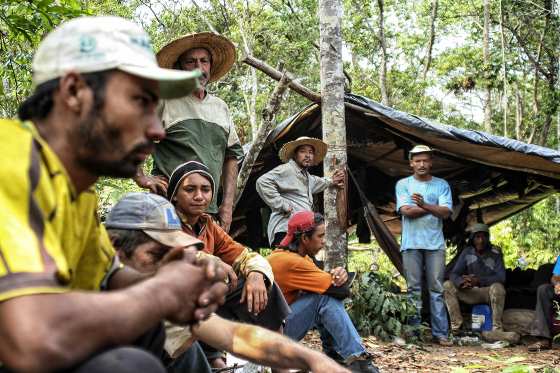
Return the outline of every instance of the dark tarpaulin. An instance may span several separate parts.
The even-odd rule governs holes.
[[[449,241],[459,245],[465,240],[465,228],[477,221],[492,225],[525,209],[560,190],[560,153],[554,150],[484,133],[440,124],[389,108],[361,96],[348,94],[345,98],[347,103],[346,112],[348,167],[353,170],[357,180],[367,199],[375,208],[384,227],[379,227],[399,236],[401,228],[400,218],[395,211],[394,187],[397,180],[410,174],[408,151],[416,144],[427,144],[435,149],[433,174],[447,180],[451,186],[454,199],[453,216],[444,222],[444,235]],[[268,216],[267,208],[255,192],[255,181],[259,176],[280,164],[277,153],[283,144],[300,136],[321,137],[320,105],[312,104],[282,122],[270,133],[253,169],[245,190],[234,213],[232,232],[240,232],[238,239],[252,247],[267,247],[265,233]],[[367,242],[370,233],[363,215],[363,205],[354,186],[351,182],[348,187],[348,209],[349,225],[357,224],[360,241]],[[322,198],[318,195],[315,210],[322,211]],[[322,166],[311,168],[312,173],[322,175]],[[383,250],[399,251],[390,245]]]

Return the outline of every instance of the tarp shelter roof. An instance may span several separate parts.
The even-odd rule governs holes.
[[[483,132],[456,128],[392,109],[361,96],[346,94],[346,114],[348,166],[355,174],[368,199],[378,210],[382,219],[393,234],[400,234],[401,226],[400,219],[395,210],[394,186],[398,180],[411,174],[407,152],[416,144],[426,144],[435,149],[433,174],[448,181],[452,189],[454,204],[452,217],[444,222],[444,233],[447,239],[456,243],[463,242],[465,229],[477,221],[492,225],[517,213],[560,190],[560,152],[554,150]],[[236,229],[240,234],[238,239],[253,247],[267,246],[264,225],[267,219],[265,206],[255,191],[255,181],[259,176],[280,164],[277,152],[283,144],[300,136],[322,137],[320,104],[312,104],[279,124],[269,135],[253,169],[245,190],[234,214],[233,233]],[[348,192],[349,224],[361,224],[360,203],[354,186],[350,183]],[[315,174],[322,175],[322,165],[311,170]],[[322,210],[322,203],[319,199],[316,210]],[[358,235],[369,236],[369,232],[365,233],[359,230]]]

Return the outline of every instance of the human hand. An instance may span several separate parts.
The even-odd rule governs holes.
[[[345,171],[342,169],[336,169],[332,176],[332,182],[335,186],[339,188],[343,188],[345,184]]]
[[[235,272],[232,267],[228,264],[220,260],[219,261],[222,269],[225,273],[228,281],[229,291],[233,291],[232,290],[237,288],[238,282],[238,278]]]
[[[336,287],[343,286],[341,285],[345,284],[348,279],[348,275],[346,271],[343,267],[337,267],[333,269],[330,272],[332,279],[332,284]]]
[[[258,272],[253,271],[248,274],[242,293],[240,303],[247,301],[247,306],[248,312],[258,315],[262,311],[265,309],[268,301],[268,293],[264,281],[264,275]]]
[[[556,295],[560,295],[560,282],[559,284],[555,284],[554,287],[554,292]]]
[[[292,206],[288,206],[290,207],[286,210],[285,215],[289,217],[293,212],[293,208]]]
[[[480,285],[480,279],[478,277],[474,275],[470,275],[470,282],[472,287],[479,287]]]
[[[164,196],[166,196],[168,185],[168,180],[166,177],[158,175],[158,176],[141,175],[134,177],[134,180],[138,186],[145,189],[149,189],[150,192]]]
[[[462,282],[460,285],[460,288],[467,289],[472,287],[471,281],[471,277],[468,275],[463,275],[462,278],[463,281]]]
[[[174,260],[160,267],[153,278],[157,283],[158,292],[153,295],[160,298],[169,310],[165,317],[176,324],[186,324],[198,322],[207,318],[217,310],[218,306],[224,303],[228,287],[223,283],[224,275],[222,269],[207,265],[194,265],[184,260]]]
[[[219,219],[220,225],[225,232],[229,232],[232,220],[232,208],[231,206],[227,206],[224,204],[222,204],[219,209],[218,215]]]
[[[421,194],[417,193],[413,193],[411,197],[412,201],[417,205],[420,207],[424,205],[425,202],[423,197]]]

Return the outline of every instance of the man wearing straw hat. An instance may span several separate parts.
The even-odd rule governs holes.
[[[169,176],[179,164],[193,160],[202,162],[209,168],[213,178],[222,181],[222,201],[218,210],[216,193],[207,211],[218,218],[223,228],[228,231],[230,227],[237,174],[237,161],[244,155],[227,105],[224,101],[208,92],[207,85],[220,79],[231,69],[236,58],[236,50],[232,42],[224,37],[213,33],[205,32],[185,36],[171,42],[162,48],[157,55],[158,62],[161,67],[172,68],[189,71],[197,69],[201,71],[200,87],[188,96],[177,99],[163,101],[159,109],[162,122],[166,131],[166,138],[157,144],[153,157],[154,161],[153,176],[144,175],[141,167],[135,179],[138,185],[165,196]]]
[[[344,184],[344,170],[336,170],[331,179],[312,175],[308,171],[309,167],[322,163],[327,151],[327,144],[319,139],[304,136],[283,145],[279,152],[279,157],[283,164],[263,175],[257,180],[256,189],[262,199],[272,210],[268,226],[268,236],[271,246],[277,246],[286,234],[288,226],[288,220],[293,213],[300,211],[313,211],[313,195],[322,191],[332,185],[342,188]]]

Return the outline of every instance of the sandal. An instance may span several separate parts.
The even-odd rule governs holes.
[[[548,339],[541,339],[537,341],[529,345],[528,344],[527,350],[530,352],[537,352],[551,349],[551,341]]]

